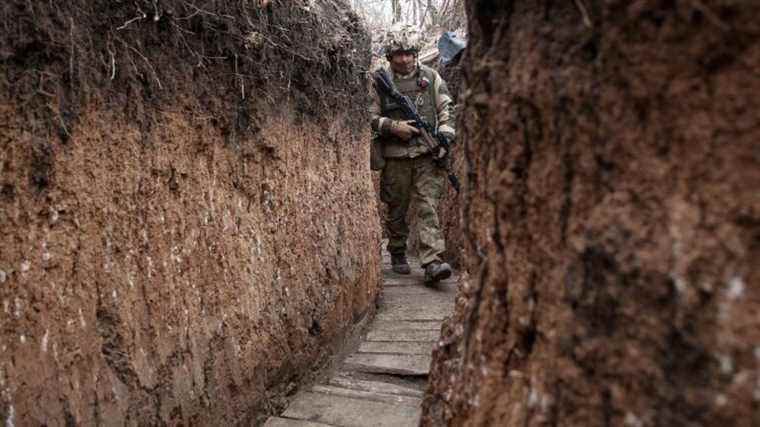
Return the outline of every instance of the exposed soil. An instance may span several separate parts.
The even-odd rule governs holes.
[[[97,2],[80,0],[68,2],[5,1],[0,7],[4,27],[0,35],[0,296],[0,418],[8,425],[95,425],[121,420],[130,425],[247,425],[259,414],[276,411],[280,396],[326,358],[351,324],[373,309],[379,282],[379,228],[368,164],[366,113],[369,40],[360,24],[340,1],[257,2],[177,1]]]
[[[462,198],[450,185],[447,194],[441,204],[440,211],[440,219],[446,241],[446,251],[443,255],[444,259],[456,268],[461,268],[465,244],[462,231]],[[463,107],[463,103],[461,98],[463,87],[462,82],[463,76],[461,60],[461,52],[452,62],[445,66],[441,65],[438,70],[447,85],[455,103],[454,111],[456,116],[460,115]],[[461,183],[466,182],[466,164],[461,134],[455,142],[451,156],[452,168]]]
[[[490,2],[468,1],[470,37],[465,62],[466,106],[459,124],[469,173],[463,211],[466,248],[465,265],[472,277],[463,284],[454,319],[444,326],[444,337],[435,352],[431,380],[424,406],[425,425],[564,426],[760,426],[760,419],[760,255],[760,153],[757,142],[760,137],[760,79],[759,6],[751,2],[708,1],[680,2],[530,2]]]

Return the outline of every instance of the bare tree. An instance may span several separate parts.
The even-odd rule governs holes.
[[[464,28],[466,24],[466,20],[464,4],[465,0],[351,0],[351,4],[358,14],[365,19],[369,27],[373,29],[386,28],[393,23],[402,22],[416,26],[424,31],[454,30]]]
[[[392,10],[392,23],[396,23],[401,21],[401,10],[402,12],[400,0],[391,0]]]
[[[438,18],[438,11],[435,2],[432,0],[428,0],[428,4],[427,5],[430,16],[430,20],[431,26],[436,27],[438,24],[439,19]]]
[[[439,25],[445,29],[450,30],[465,28],[467,22],[464,4],[464,0],[443,0],[439,10]]]

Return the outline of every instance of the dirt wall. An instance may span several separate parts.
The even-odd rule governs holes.
[[[424,425],[573,426],[751,426],[760,424],[760,268],[760,205],[756,194],[760,184],[760,107],[755,93],[760,90],[757,5],[750,2],[714,1],[577,2],[483,1],[468,1],[470,36],[465,68],[466,97],[462,131],[469,181],[463,209],[467,267],[471,275],[460,291],[456,312],[434,353],[431,380],[424,406]]]
[[[247,425],[269,409],[316,363],[323,361],[350,325],[372,309],[377,291],[379,230],[369,172],[366,125],[366,76],[369,42],[357,19],[336,2],[205,2],[155,1],[106,3],[77,1],[65,4],[13,1],[0,5],[5,28],[0,37],[0,277],[0,418],[7,425],[177,425]]]
[[[465,245],[462,224],[462,205],[463,197],[448,184],[448,190],[440,206],[440,219],[446,241],[446,250],[442,258],[456,268],[461,268],[463,264],[463,257]],[[449,66],[440,65],[438,69],[441,76],[446,82],[454,101],[453,111],[456,119],[461,115],[463,104],[461,97],[464,88],[462,84],[463,75],[460,53]],[[460,135],[455,142],[451,156],[452,169],[461,183],[465,182],[467,171],[462,140]],[[461,124],[455,119],[456,127],[461,130]]]

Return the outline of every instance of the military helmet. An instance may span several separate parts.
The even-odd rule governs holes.
[[[420,42],[421,42],[419,33],[414,26],[406,24],[408,25],[394,25],[387,33],[385,39],[384,49],[386,57],[390,58],[391,55],[397,52],[404,51],[410,51],[416,53],[420,51]]]

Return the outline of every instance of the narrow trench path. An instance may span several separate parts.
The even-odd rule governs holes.
[[[389,254],[384,253],[382,270],[384,285],[377,313],[357,349],[346,357],[329,379],[298,393],[285,411],[278,417],[269,417],[264,427],[354,426],[359,427],[395,427],[418,426],[420,417],[420,407],[427,380],[433,346],[439,338],[442,320],[453,312],[456,289],[456,274],[432,288],[423,286],[423,274],[416,259],[410,259],[412,275],[398,275],[391,270]]]

